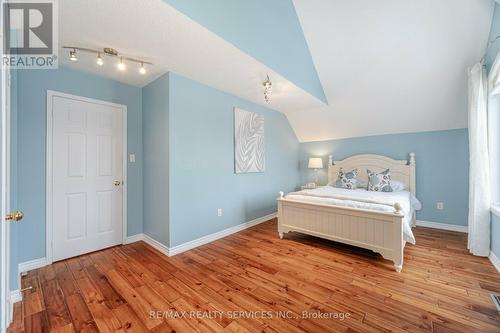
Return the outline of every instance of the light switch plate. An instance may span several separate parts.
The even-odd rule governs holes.
[[[136,160],[135,155],[136,154],[130,154],[129,156],[129,160],[131,163],[135,163]]]

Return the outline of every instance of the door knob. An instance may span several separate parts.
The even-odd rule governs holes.
[[[116,180],[115,179],[114,184],[116,186],[118,186],[122,183],[120,181]]]
[[[16,211],[11,213],[10,213],[5,216],[5,220],[10,221],[20,221],[23,219],[24,215],[21,211]]]

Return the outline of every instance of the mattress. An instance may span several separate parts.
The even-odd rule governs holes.
[[[411,229],[413,221],[413,216],[414,212],[421,209],[421,204],[417,198],[408,191],[386,192],[382,192],[368,191],[364,189],[346,189],[329,186],[325,186],[314,189],[304,190],[287,194],[285,198],[288,200],[303,202],[338,206],[386,212],[395,212],[394,203],[400,203],[404,216],[403,235],[405,241],[415,244],[415,239]]]

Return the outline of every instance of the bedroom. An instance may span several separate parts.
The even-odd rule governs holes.
[[[2,1],[2,36],[10,36],[2,42],[2,211],[0,225],[0,283],[1,332],[214,331],[241,332],[500,332],[500,317],[494,296],[500,294],[500,158],[498,84],[500,69],[500,5],[493,0],[397,1],[284,0],[276,1],[81,0],[43,1],[33,8],[33,1]],[[50,46],[51,52],[41,53],[40,45]],[[38,61],[28,66],[33,53]]]

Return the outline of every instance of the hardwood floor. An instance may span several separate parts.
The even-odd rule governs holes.
[[[193,332],[197,331],[232,332],[438,332],[500,332],[500,317],[489,296],[490,292],[500,293],[500,276],[486,258],[473,257],[466,251],[466,234],[422,228],[415,228],[417,246],[406,245],[403,273],[395,273],[391,263],[368,251],[303,235],[288,234],[284,240],[279,240],[275,221],[270,221],[225,238],[172,257],[166,257],[142,242],[112,248],[60,262],[31,272],[22,279],[22,287],[33,286],[32,290],[25,292],[23,302],[15,305],[15,320],[9,329],[10,333],[27,332]]]

